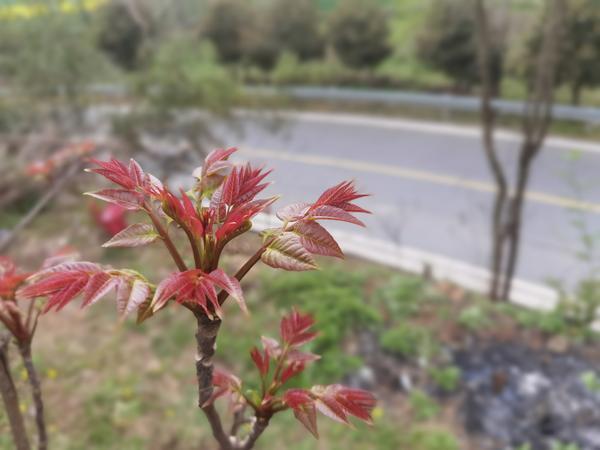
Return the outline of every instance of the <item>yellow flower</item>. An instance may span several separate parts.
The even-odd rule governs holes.
[[[20,373],[20,377],[23,381],[27,381],[28,379],[28,375],[26,370],[25,369],[21,369]]]
[[[57,378],[58,374],[57,370],[53,368],[49,368],[46,374],[48,379],[53,380]]]
[[[165,410],[165,414],[164,412],[166,418],[170,418],[174,417],[175,414],[173,410],[173,409],[168,408],[170,409]]]
[[[375,407],[372,412],[372,416],[374,420],[376,420],[381,418],[384,416],[384,412],[383,408],[379,407]]]

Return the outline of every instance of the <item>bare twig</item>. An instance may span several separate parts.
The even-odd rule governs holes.
[[[17,224],[4,239],[0,240],[0,252],[6,251],[10,245],[14,242],[16,238],[37,216],[47,205],[63,188],[82,168],[82,164],[80,161],[76,161],[69,166],[61,175],[57,176],[56,180],[53,184],[31,209]]]

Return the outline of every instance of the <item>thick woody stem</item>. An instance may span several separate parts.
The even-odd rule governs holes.
[[[33,363],[31,353],[31,342],[27,342],[19,345],[19,348],[28,377],[28,380],[31,386],[33,400],[35,411],[35,419],[38,436],[38,450],[47,450],[48,446],[48,439],[44,414],[44,407],[40,380],[36,369]]]
[[[269,425],[269,417],[256,417],[254,422],[250,433],[239,448],[242,450],[249,450],[253,448],[255,444],[258,439]]]
[[[18,395],[14,382],[11,376],[7,353],[8,347],[8,339],[4,339],[0,336],[0,391],[8,418],[16,450],[30,450],[30,446],[26,432],[22,413],[21,413]]]
[[[198,324],[196,336],[197,347],[196,364],[196,373],[198,384],[198,406],[202,409],[208,420],[215,438],[219,444],[222,450],[231,450],[233,447],[230,439],[224,430],[222,422],[216,409],[212,403],[207,405],[207,401],[211,399],[213,391],[213,358],[216,348],[216,340],[221,323],[220,320],[210,320],[205,314],[196,314]]]

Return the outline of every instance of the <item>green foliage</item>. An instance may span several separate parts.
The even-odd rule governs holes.
[[[407,358],[412,358],[419,357],[428,359],[434,356],[438,351],[438,344],[430,330],[426,328],[408,323],[404,323],[382,333],[380,337],[380,344],[383,349]]]
[[[467,0],[436,0],[431,6],[427,19],[418,38],[417,47],[417,55],[426,64],[446,74],[454,81],[457,88],[468,90],[479,81],[479,73],[477,51],[476,25],[474,17],[472,3]],[[492,77],[494,84],[498,84],[501,78],[502,56],[501,39],[495,38],[492,50]]]
[[[418,429],[408,433],[406,449],[415,450],[459,450],[460,448],[458,441],[453,435],[446,431],[431,429]]]
[[[388,42],[389,34],[389,26],[386,11],[373,0],[341,0],[329,17],[328,32],[329,41],[343,63],[352,68],[358,69],[365,68],[373,68],[383,61],[391,52]]]
[[[600,394],[600,379],[597,374],[593,371],[587,371],[581,374],[581,380],[585,387],[591,392],[595,394]]]
[[[248,53],[248,45],[257,19],[254,10],[249,2],[245,0],[218,0],[211,3],[205,15],[202,27],[202,35],[210,40],[213,44],[217,52],[220,61],[226,63],[236,63],[241,61]]]
[[[554,443],[551,448],[551,450],[580,450],[580,447],[576,444],[570,444],[562,443],[558,442],[560,443]]]
[[[421,421],[429,420],[435,418],[439,412],[439,406],[435,400],[425,392],[416,388],[415,390],[411,391],[409,398],[411,409],[416,420]]]
[[[168,111],[177,108],[200,107],[208,109],[213,112],[222,114],[227,112],[237,96],[236,85],[227,71],[218,65],[212,48],[206,44],[199,44],[194,40],[183,37],[175,37],[161,46],[152,60],[150,66],[140,77],[138,87],[150,104],[159,110]]]
[[[349,356],[340,351],[340,347],[347,336],[376,325],[382,321],[377,310],[366,302],[364,292],[365,274],[344,272],[338,269],[327,269],[319,271],[298,273],[298,274],[278,273],[276,277],[269,277],[264,283],[261,301],[274,301],[281,309],[288,309],[296,304],[300,310],[313,314],[319,329],[319,334],[311,350],[323,356],[321,360],[305,372],[311,380],[339,379],[351,371],[357,369],[361,363],[359,357]]]
[[[459,367],[453,366],[448,366],[446,367],[438,368],[434,367],[429,370],[429,374],[433,381],[442,391],[447,392],[451,392],[456,390],[460,382],[461,376],[461,371]]]
[[[108,65],[93,44],[92,34],[81,10],[65,15],[51,6],[37,15],[26,20],[3,21],[0,27],[0,72],[10,88],[32,102],[47,101],[60,101],[70,107],[78,107],[83,88],[107,72]]]
[[[586,87],[595,87],[600,85],[600,9],[597,0],[570,0],[567,4],[567,13],[565,17],[565,27],[560,49],[559,62],[557,73],[559,84],[564,84],[569,86],[571,90],[571,101],[575,104],[579,103],[581,90]],[[536,62],[542,37],[542,24],[540,23],[535,29],[529,40],[527,53],[524,57],[526,74],[531,75]]]
[[[141,26],[132,16],[130,10],[124,2],[113,0],[104,7],[100,13],[97,40],[98,45],[111,59],[116,64],[122,68],[127,70],[131,70],[137,67],[139,62],[140,50],[144,41],[144,31]]]
[[[267,25],[268,29],[267,38],[279,48],[277,53],[290,52],[302,61],[322,56],[324,48],[324,43],[319,23],[319,13],[314,0],[273,0],[267,12],[268,21]]]
[[[378,300],[389,313],[389,317],[393,318],[393,320],[401,320],[409,318],[419,312],[426,295],[426,284],[421,278],[410,276],[396,275],[380,289],[378,290],[376,295]]]
[[[488,325],[489,321],[488,312],[485,305],[481,304],[476,304],[468,307],[461,311],[458,318],[458,323],[471,331],[476,331]]]

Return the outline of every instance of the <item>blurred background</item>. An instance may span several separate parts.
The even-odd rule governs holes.
[[[263,334],[275,334],[279,314],[294,305],[315,315],[321,334],[313,349],[324,357],[299,383],[340,381],[374,391],[380,400],[374,426],[350,430],[323,422],[322,440],[314,441],[291,416],[276,418],[257,448],[454,450],[459,449],[600,450],[600,356],[597,349],[596,313],[600,300],[599,256],[600,222],[600,0],[53,0],[40,1],[0,0],[0,251],[31,271],[46,257],[67,248],[116,267],[132,267],[156,281],[172,270],[158,245],[138,250],[101,249],[101,244],[136,218],[79,195],[100,187],[99,179],[82,173],[87,156],[133,158],[174,189],[191,186],[191,173],[213,147],[239,147],[236,161],[253,161],[274,168],[269,193],[284,195],[284,204],[315,198],[325,188],[351,177],[370,195],[362,204],[372,212],[363,231],[335,225],[334,234],[349,257],[343,262],[323,261],[319,272],[288,274],[259,267],[244,283],[253,320],[246,320],[232,309],[219,339],[219,363],[239,373],[253,374],[247,352]],[[41,372],[52,449],[176,449],[213,448],[209,431],[194,403],[194,323],[175,308],[143,324],[119,323],[108,300],[87,311],[71,308],[41,318],[33,356]],[[226,262],[232,269],[252,253],[260,238],[251,234],[235,244]],[[0,410],[0,448],[12,449],[6,416]],[[24,369],[14,362],[14,377],[25,387]],[[267,227],[271,217],[265,214],[255,224],[258,229]],[[31,413],[28,396],[22,395],[22,411]]]

